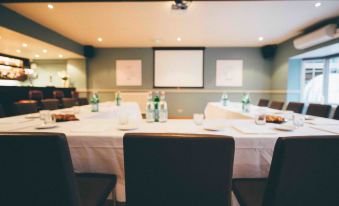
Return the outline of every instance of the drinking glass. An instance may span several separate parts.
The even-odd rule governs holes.
[[[204,120],[204,114],[199,113],[195,113],[194,115],[193,113],[193,120],[196,125],[202,125]]]
[[[265,125],[266,123],[266,115],[264,114],[258,114],[260,115],[255,115],[255,123],[258,125]]]
[[[118,114],[118,123],[121,125],[127,125],[129,122],[129,117],[128,112],[124,111],[119,111]]]
[[[293,122],[294,126],[299,127],[305,126],[304,125],[305,118],[304,115],[302,115],[294,114],[293,117]]]
[[[56,121],[54,114],[53,116],[49,110],[42,110],[38,113],[40,113],[40,118],[43,122],[44,125],[47,125],[55,123],[55,119]]]

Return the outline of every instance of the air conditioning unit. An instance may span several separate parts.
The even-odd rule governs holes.
[[[329,24],[319,29],[307,34],[295,39],[293,42],[295,48],[300,50],[304,49],[323,43],[338,37],[337,29],[337,25],[335,24]]]

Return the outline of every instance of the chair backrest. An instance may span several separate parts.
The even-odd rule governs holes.
[[[284,102],[276,101],[272,101],[271,106],[270,104],[269,108],[278,110],[282,110],[284,105]]]
[[[75,180],[68,144],[64,134],[50,133],[0,133],[0,160],[1,164],[0,175],[0,183],[1,192],[0,205],[15,205],[54,206],[79,206],[79,195]]]
[[[0,118],[5,117],[6,116],[3,108],[1,104],[0,105]]]
[[[304,103],[296,102],[289,102],[287,106],[286,110],[291,111],[293,111],[295,113],[299,113],[301,114],[303,110],[304,107]]]
[[[64,92],[60,90],[57,90],[53,91],[53,97],[56,99],[60,99],[64,98]]]
[[[125,172],[126,194],[127,206],[138,206],[142,205],[153,206],[204,206],[208,205],[219,206],[229,206],[231,199],[231,182],[233,166],[234,152],[234,142],[233,138],[224,136],[206,135],[172,134],[157,134],[127,133],[124,137],[124,150]]]
[[[328,118],[331,110],[331,106],[330,105],[314,104],[309,104],[306,114],[315,116]]]
[[[72,98],[62,98],[62,103],[64,108],[69,108],[75,106],[77,104],[77,100]]]
[[[333,119],[339,120],[339,106],[337,106],[337,107],[334,114]]]
[[[71,91],[71,97],[74,99],[78,99],[79,97],[79,92],[75,91]]]
[[[16,115],[20,115],[32,113],[38,112],[38,108],[37,101],[33,100],[20,100],[22,101],[15,102],[14,105],[14,114]]]
[[[79,106],[86,105],[90,104],[89,103],[87,98],[79,98],[78,101]]]
[[[263,202],[263,206],[300,206],[338,205],[339,197],[339,136],[317,136],[315,137],[291,137],[279,138],[275,146],[272,162]]]
[[[40,101],[41,100],[45,97],[43,97],[43,92],[39,90],[30,90],[29,93],[29,99],[32,100]]]
[[[258,106],[265,107],[267,107],[269,104],[269,100],[265,99],[260,99],[258,103]]]
[[[41,101],[43,109],[48,110],[55,110],[59,108],[58,105],[59,107],[59,100],[57,99],[45,99],[41,100]]]

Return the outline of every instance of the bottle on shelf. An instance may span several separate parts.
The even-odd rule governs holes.
[[[115,100],[116,106],[120,106],[121,104],[122,99],[121,96],[120,91],[117,91],[115,94]]]
[[[95,91],[90,99],[90,103],[92,107],[91,111],[94,112],[98,112],[99,110],[99,96]]]
[[[227,106],[229,103],[228,94],[224,92],[222,95],[221,100],[222,106]]]
[[[156,93],[155,91],[155,96],[153,101],[154,103],[154,118],[155,122],[159,122],[159,105],[160,99],[158,90]]]
[[[244,113],[248,113],[250,110],[250,97],[248,93],[247,93],[243,95],[242,100],[242,110]]]
[[[147,99],[146,108],[146,121],[149,122],[153,122],[155,121],[154,114],[154,104],[152,94],[152,92],[149,92]]]
[[[165,99],[165,92],[161,92],[160,100],[159,105],[159,122],[167,122],[168,118],[168,110],[167,103]]]

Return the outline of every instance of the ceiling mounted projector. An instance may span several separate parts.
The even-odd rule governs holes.
[[[187,3],[183,2],[183,0],[175,0],[175,2],[176,3],[172,4],[172,10],[187,10],[188,6]]]
[[[295,48],[300,50],[303,49],[309,48],[325,42],[329,41],[338,37],[337,25],[335,24],[331,24],[324,26],[324,27],[307,34],[295,39],[293,42]]]

